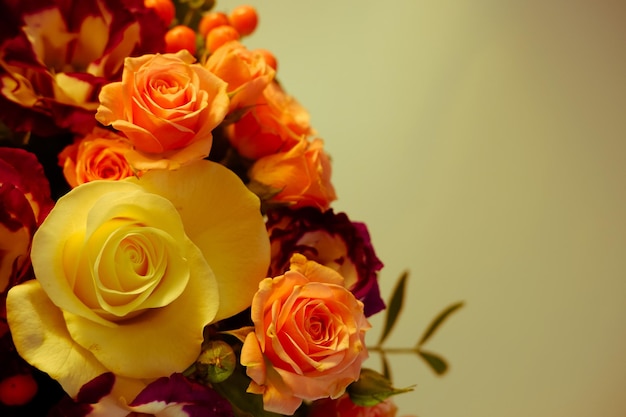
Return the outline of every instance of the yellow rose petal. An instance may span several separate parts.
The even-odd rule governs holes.
[[[260,212],[260,203],[258,197],[249,191],[238,177],[231,171],[219,164],[208,161],[199,161],[175,171],[150,171],[140,178],[130,178],[125,181],[139,184],[151,192],[161,195],[170,200],[179,211],[187,234],[201,251],[214,272],[219,287],[220,305],[216,320],[231,316],[250,306],[252,298],[258,287],[258,283],[266,276],[270,257],[270,245],[264,222]]]
[[[56,379],[71,396],[75,396],[82,385],[99,375],[108,371],[95,358],[90,352],[75,343],[71,338],[67,330],[61,311],[55,307],[42,289],[38,281],[33,280],[11,288],[7,297],[7,318],[16,348],[21,357],[34,366],[45,370],[52,378]]]
[[[103,318],[90,309],[86,303],[92,304],[90,289],[85,287],[90,281],[90,277],[80,279],[78,275],[86,273],[86,257],[82,252],[83,241],[90,209],[98,203],[102,203],[102,196],[137,192],[142,189],[135,184],[119,182],[95,181],[81,185],[59,199],[55,207],[42,224],[33,239],[31,257],[37,279],[52,301],[57,307],[105,325],[112,325],[109,321]]]
[[[199,250],[188,240],[180,243],[187,255],[191,273],[188,284],[182,294],[175,300],[166,306],[145,311],[135,317],[119,322],[114,328],[98,324],[75,314],[65,313],[65,319],[70,333],[74,340],[89,351],[109,370],[118,375],[131,378],[156,378],[185,370],[199,355],[203,337],[203,330],[206,325],[213,321],[219,306],[220,300],[214,276]]]

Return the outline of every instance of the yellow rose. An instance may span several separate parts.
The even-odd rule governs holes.
[[[200,161],[175,171],[150,171],[142,177],[118,181],[95,181],[78,186],[59,200],[34,237],[32,248],[32,262],[37,279],[14,287],[8,294],[7,315],[17,350],[23,358],[58,381],[72,397],[85,383],[108,371],[117,375],[114,395],[130,401],[151,380],[182,371],[194,361],[199,353],[205,325],[235,314],[249,306],[260,281],[265,277],[269,261],[269,244],[257,197],[250,193],[236,175],[221,165],[207,161]]]

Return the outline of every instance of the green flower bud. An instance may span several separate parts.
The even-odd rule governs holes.
[[[223,341],[217,340],[207,342],[204,348],[196,362],[196,374],[202,377],[206,382],[217,383],[224,381],[233,373],[237,363],[237,358],[231,346]]]
[[[360,406],[373,406],[383,401],[391,396],[406,392],[413,391],[412,387],[397,389],[393,387],[391,381],[381,374],[370,369],[364,368],[361,371],[360,378],[355,382],[348,386],[347,391],[353,403]]]

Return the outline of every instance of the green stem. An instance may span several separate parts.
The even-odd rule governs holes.
[[[417,353],[420,351],[416,348],[388,348],[380,346],[376,346],[372,347],[369,347],[368,350],[370,352],[391,353],[389,354],[400,354]]]
[[[188,27],[196,11],[196,9],[189,7],[184,17],[183,22],[182,24]]]

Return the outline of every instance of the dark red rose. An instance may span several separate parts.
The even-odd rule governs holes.
[[[312,260],[337,270],[345,279],[345,285],[356,297],[364,303],[365,313],[367,317],[385,308],[385,304],[381,298],[377,278],[377,273],[383,265],[376,255],[370,240],[369,232],[365,224],[351,221],[345,213],[336,214],[331,210],[324,212],[312,207],[305,207],[297,210],[285,209],[269,210],[268,215],[267,227],[270,237],[272,252],[272,260],[268,276],[277,276],[282,274],[289,268],[289,260],[293,253],[300,253]]]
[[[50,197],[48,181],[43,173],[43,169],[34,155],[26,151],[20,149],[0,147],[0,293],[4,293],[10,287],[30,277],[30,248],[33,235],[54,204]]]

